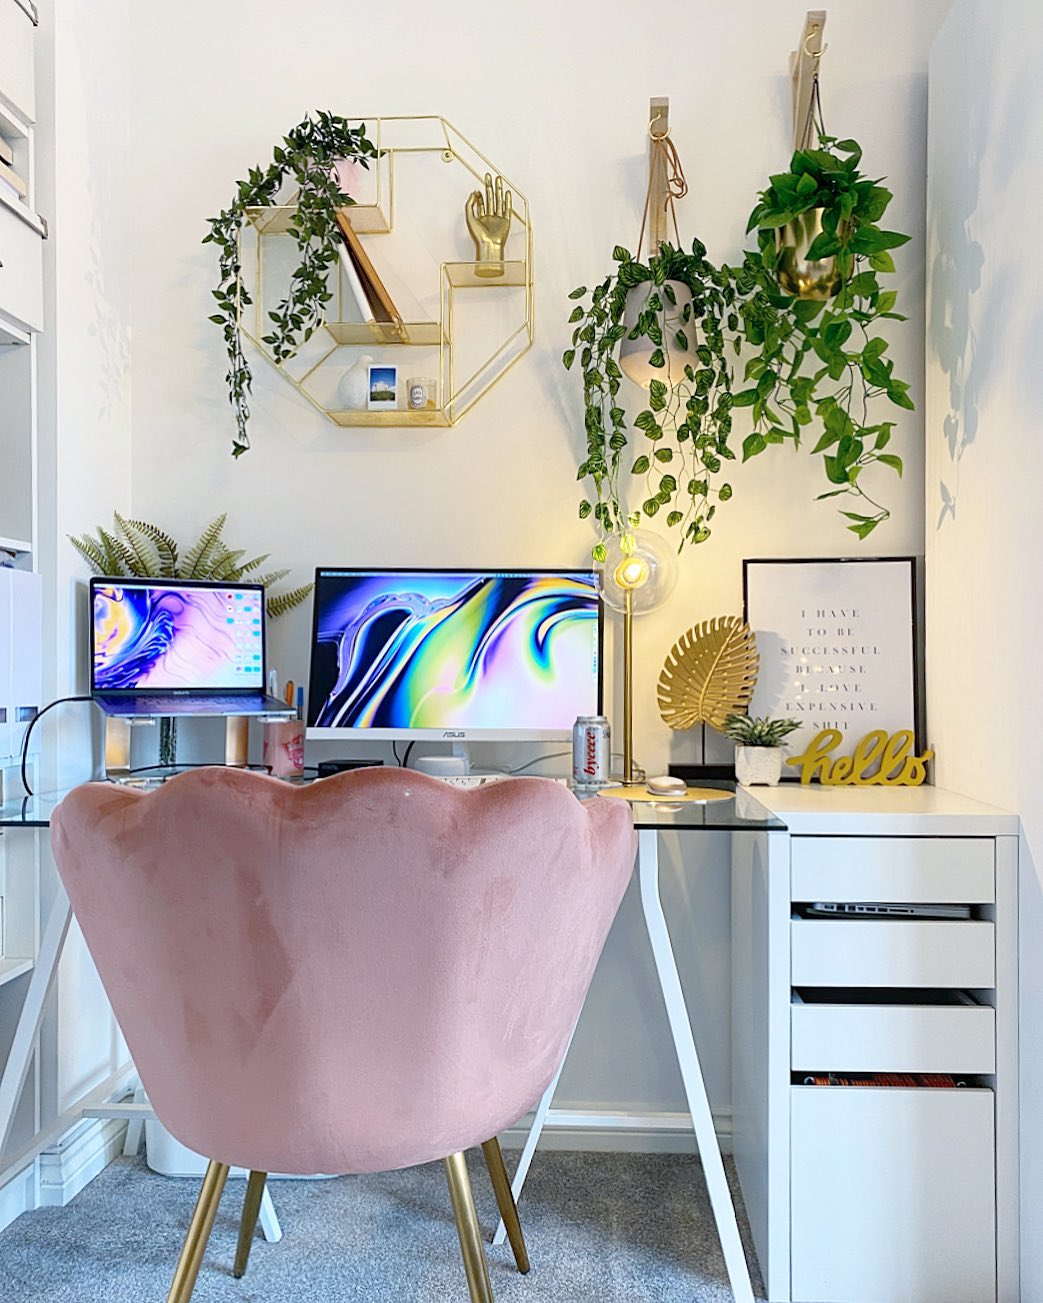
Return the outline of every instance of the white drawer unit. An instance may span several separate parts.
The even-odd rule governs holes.
[[[994,929],[991,921],[953,921],[909,919],[793,919],[792,924],[792,985],[872,987],[992,987],[995,975]]]
[[[43,249],[40,231],[9,203],[0,198],[0,312],[17,326],[29,331],[40,331],[43,325],[43,302],[42,283]]]
[[[994,1108],[991,1090],[794,1088],[792,1092],[792,1297],[804,1303],[982,1303],[995,1297],[995,1255]]]
[[[793,1003],[791,1014],[791,1066],[794,1072],[819,1072],[832,1068],[847,1072],[902,1072],[968,1074],[992,1074],[995,1070],[995,1010],[989,1005],[962,1005],[902,1004],[874,1005],[835,1003]]]
[[[1018,1303],[1017,817],[938,789],[858,790],[779,788],[753,792],[788,826],[785,833],[733,840],[733,1105],[735,1158],[770,1303]],[[920,906],[913,916],[832,915],[811,908],[817,904]],[[964,905],[967,917],[930,917],[940,905]]]
[[[33,45],[36,17],[35,6],[28,0],[0,0],[0,102],[5,102],[33,123],[36,117]]]
[[[994,841],[983,838],[889,838],[885,840],[862,837],[799,837],[792,840],[792,899],[796,901],[838,901],[944,903],[983,903],[995,900]]]

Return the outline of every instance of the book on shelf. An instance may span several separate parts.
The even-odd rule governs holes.
[[[403,325],[402,318],[385,286],[378,275],[349,219],[344,210],[337,212],[337,220],[345,246],[371,313],[366,319],[387,325],[398,339],[403,337]]]
[[[14,166],[14,152],[10,143],[2,137],[0,137],[0,161],[10,166]]]
[[[350,293],[363,322],[370,323],[375,322],[375,316],[359,276],[346,241],[341,235],[338,245],[338,253],[343,274]]]
[[[15,170],[4,162],[0,160],[0,179],[17,192],[20,198],[27,196],[27,187],[25,183]]]
[[[810,1074],[803,1078],[803,1085],[808,1086],[881,1087],[953,1088],[967,1085],[965,1080],[948,1074],[932,1073],[909,1073],[880,1072],[876,1073],[844,1074],[832,1073]]]

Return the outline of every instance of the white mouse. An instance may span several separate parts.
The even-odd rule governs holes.
[[[648,778],[646,784],[647,790],[654,795],[677,795],[682,794],[688,789],[684,779],[665,775]]]

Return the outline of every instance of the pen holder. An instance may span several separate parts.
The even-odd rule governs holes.
[[[264,727],[263,746],[263,764],[273,776],[283,778],[301,777],[303,773],[304,751],[304,723],[301,719],[266,723]]]

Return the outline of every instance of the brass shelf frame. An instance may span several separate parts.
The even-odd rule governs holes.
[[[512,230],[501,276],[480,275],[477,263],[454,259],[441,261],[438,275],[439,311],[437,320],[405,322],[401,325],[345,320],[345,309],[352,299],[338,268],[330,314],[308,342],[305,368],[296,375],[290,367],[301,351],[278,363],[262,336],[270,331],[264,291],[266,268],[265,246],[269,238],[288,234],[296,206],[294,202],[247,210],[248,224],[239,233],[239,259],[248,277],[252,305],[240,309],[239,324],[243,334],[308,401],[339,427],[451,427],[498,382],[532,346],[534,331],[532,227],[527,197],[467,138],[441,115],[354,117],[350,122],[365,123],[379,154],[372,168],[376,192],[374,202],[354,205],[348,210],[353,227],[361,235],[378,236],[395,230],[396,191],[395,180],[400,158],[435,153],[447,164],[460,164],[481,189],[486,171],[501,176],[513,199]],[[320,371],[341,352],[347,365],[365,348],[438,348],[438,399],[435,410],[415,411],[340,410],[324,405],[316,391]],[[468,296],[499,289],[521,291],[517,325],[491,337],[492,351],[462,381],[457,378],[457,339],[465,337]],[[467,192],[461,190],[461,221]]]

